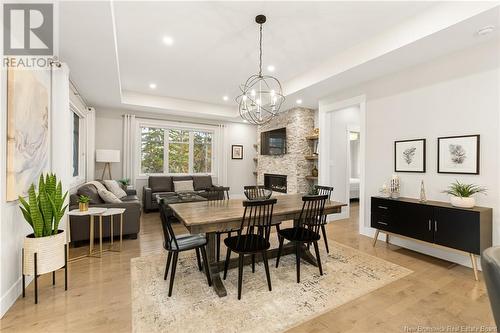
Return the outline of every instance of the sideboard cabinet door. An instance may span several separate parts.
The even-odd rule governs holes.
[[[398,205],[397,217],[398,221],[399,231],[401,235],[424,241],[429,242],[433,242],[433,214],[434,210],[433,207],[414,203],[400,202]]]
[[[434,210],[434,242],[437,244],[480,255],[480,246],[479,242],[480,238],[480,225],[479,220],[480,216],[477,212],[458,209],[435,207]]]

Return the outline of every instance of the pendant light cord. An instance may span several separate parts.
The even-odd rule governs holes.
[[[262,24],[260,24],[259,42],[259,77],[262,77],[262,40],[263,36],[262,31]]]

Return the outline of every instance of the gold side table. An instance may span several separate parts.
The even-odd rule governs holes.
[[[98,215],[99,217],[99,246],[100,256],[102,256],[103,249],[102,244],[102,219],[105,215],[110,217],[110,244],[109,248],[103,251],[121,252],[122,248],[123,228],[123,215],[126,210],[125,208],[109,208],[104,212]],[[119,214],[120,218],[120,222],[119,234],[120,238],[118,250],[113,248],[114,242],[114,216]],[[91,247],[90,254],[93,250],[93,237],[91,243]]]
[[[92,207],[85,211],[80,211],[79,209],[75,209],[68,212],[68,215],[70,218],[68,218],[68,231],[67,235],[68,239],[68,243],[67,252],[68,262],[70,262],[81,259],[86,257],[90,257],[92,254],[92,250],[94,238],[93,236],[94,232],[94,224],[95,216],[99,216],[108,210],[107,208],[97,207]],[[71,216],[89,216],[90,231],[90,235],[89,242],[90,240],[89,250],[88,254],[78,256],[73,258],[69,258],[69,243],[71,242]]]

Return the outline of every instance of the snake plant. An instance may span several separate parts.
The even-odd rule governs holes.
[[[19,198],[21,204],[20,208],[24,217],[28,224],[33,228],[34,237],[44,237],[57,234],[58,230],[58,226],[68,205],[63,206],[67,196],[67,192],[62,195],[62,186],[61,181],[57,182],[57,178],[55,174],[47,174],[45,178],[43,174],[39,178],[38,194],[33,183],[28,190],[28,202],[21,195]]]

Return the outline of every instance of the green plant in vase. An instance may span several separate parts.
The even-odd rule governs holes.
[[[90,199],[89,197],[84,195],[80,195],[78,198],[79,206],[79,210],[83,212],[84,211],[88,211]]]
[[[19,196],[20,205],[20,209],[26,221],[33,229],[33,233],[27,235],[24,241],[23,252],[23,275],[38,275],[57,270],[65,266],[65,254],[66,234],[63,230],[59,230],[59,224],[63,217],[68,205],[64,205],[67,195],[67,191],[63,194],[61,181],[58,182],[55,174],[48,174],[45,176],[42,174],[39,179],[38,192],[33,183],[28,190],[28,201]],[[36,259],[37,269],[35,272],[34,263]]]
[[[38,194],[33,183],[28,190],[28,202],[23,197],[18,196],[21,204],[20,208],[26,221],[33,229],[35,237],[43,237],[53,235],[58,232],[58,226],[68,205],[63,206],[67,196],[67,192],[62,195],[62,186],[61,181],[57,182],[57,178],[55,174],[47,174],[46,177],[42,174],[39,179]]]
[[[449,185],[448,189],[442,192],[450,195],[450,201],[453,206],[465,208],[471,208],[475,206],[475,198],[472,196],[478,193],[486,194],[487,189],[474,184],[468,184],[460,183],[457,179],[455,182]]]
[[[130,185],[130,179],[128,178],[122,178],[124,179],[119,179],[118,182],[124,187],[126,187]]]

